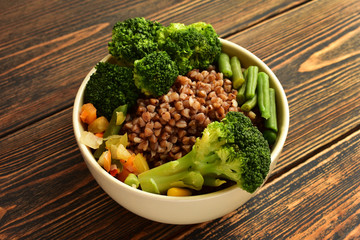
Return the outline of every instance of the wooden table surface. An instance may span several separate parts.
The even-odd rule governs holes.
[[[360,239],[360,49],[360,0],[297,0],[199,1],[181,0],[152,1],[138,0],[114,1],[86,0],[62,1],[36,0],[32,1],[18,0],[9,1],[1,0],[0,5],[0,94],[0,239]],[[195,225],[168,225],[144,219],[126,210],[110,198],[97,184],[88,170],[76,145],[72,127],[72,107],[76,92],[86,74],[97,62],[107,54],[107,43],[110,39],[112,26],[118,21],[139,15],[166,25],[173,21],[187,24],[199,21],[211,23],[221,37],[232,41],[248,49],[264,61],[280,79],[288,98],[290,109],[290,128],[286,143],[276,168],[265,185],[257,195],[235,211],[219,219]]]

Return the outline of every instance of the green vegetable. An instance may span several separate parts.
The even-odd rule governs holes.
[[[257,104],[262,117],[266,119],[268,119],[270,116],[270,105],[269,86],[269,77],[266,73],[262,72],[259,72],[258,74],[257,85],[257,95],[258,97]]]
[[[169,162],[149,170],[138,175],[140,185],[143,190],[148,192],[165,194],[170,187],[185,187],[197,190],[200,190],[205,182],[213,184],[223,180],[228,180],[236,182],[239,187],[251,193],[252,193],[261,185],[268,174],[271,160],[269,146],[267,142],[263,137],[262,133],[252,124],[250,119],[240,112],[229,112],[221,122],[216,121],[209,124],[203,132],[202,137],[197,139],[191,151],[180,159]]]
[[[119,132],[122,126],[120,123],[120,125],[116,123],[118,115],[118,113],[122,113],[125,117],[126,116],[128,108],[128,106],[126,105],[121,105],[114,110],[108,127],[105,131],[103,137],[105,138],[113,135],[117,135]]]
[[[225,53],[221,53],[218,61],[219,69],[219,71],[223,73],[224,77],[229,78],[231,78],[233,74],[232,69],[230,64],[230,60],[229,55],[228,55]]]
[[[236,98],[239,105],[242,105],[246,100],[246,95],[245,97],[246,89],[246,81],[247,73],[247,69],[245,69],[243,73],[243,74],[245,81],[241,86],[239,90],[238,91]]]
[[[124,181],[124,183],[132,187],[137,188],[139,187],[139,181],[136,175],[132,173],[130,173],[126,178]]]
[[[114,26],[112,32],[112,39],[108,44],[109,53],[115,57],[120,62],[124,62],[131,67],[136,60],[140,60],[152,52],[163,51],[167,52],[178,67],[180,74],[184,75],[189,71],[193,69],[202,69],[206,68],[217,60],[221,52],[221,44],[217,34],[211,24],[201,22],[197,22],[189,25],[185,25],[180,23],[172,23],[166,27],[155,21],[151,21],[141,17],[137,17],[117,22]]]
[[[126,67],[122,67],[105,62],[99,62],[96,66],[96,72],[90,76],[90,78],[85,88],[84,95],[84,103],[92,103],[97,110],[97,113],[101,116],[105,116],[109,120],[111,117],[113,112],[118,106],[127,104],[130,107],[135,105],[140,93],[140,92],[136,87],[133,78],[133,72],[131,68]]]
[[[258,71],[258,67],[256,66],[249,66],[247,70],[247,78],[246,93],[246,98],[247,100],[251,99],[255,96],[257,84]]]
[[[223,184],[227,182],[225,180],[217,179],[216,179],[212,177],[204,177],[204,185],[206,186],[217,187],[222,185]]]
[[[270,117],[266,120],[265,121],[265,127],[272,130],[276,132],[278,131],[277,120],[276,102],[275,90],[273,88],[269,88],[270,104]]]
[[[238,89],[242,86],[245,81],[245,79],[242,72],[240,61],[237,56],[233,56],[230,61],[232,72],[233,75],[232,78],[233,87],[236,89]]]
[[[135,84],[144,94],[156,97],[160,96],[168,92],[170,88],[174,83],[179,73],[178,69],[174,61],[172,61],[168,54],[162,50],[158,52],[154,52],[149,54],[140,60],[136,60],[134,63],[134,78]]]
[[[263,131],[263,134],[264,138],[268,141],[269,145],[271,145],[275,143],[277,137],[277,133],[272,130],[267,129]]]
[[[123,125],[117,125],[116,122],[118,113],[121,112],[125,115],[127,114],[128,105],[123,105],[118,107],[113,111],[113,113],[111,119],[107,128],[104,133],[103,137],[105,138],[110,136],[117,135],[119,132],[122,126]],[[98,159],[105,150],[105,142],[103,142],[99,147],[93,154],[96,159]]]
[[[246,81],[248,69],[245,69],[243,73],[243,74],[245,81]]]
[[[146,55],[158,50],[157,32],[164,27],[161,24],[155,21],[151,21],[146,19],[142,17],[136,17],[134,18],[130,18],[124,21],[120,21],[115,24],[112,31],[112,41],[108,43],[108,47],[109,53],[115,57],[120,60],[126,60],[130,65],[136,60],[141,59],[146,56]]]
[[[238,91],[236,98],[239,105],[243,105],[241,104],[245,103],[246,99],[245,93],[246,91],[246,80],[242,85]]]
[[[212,26],[212,25],[202,22],[199,22],[188,25],[180,23],[170,23],[169,26],[163,28],[158,31],[158,40],[159,50],[166,51],[174,61],[175,61],[181,75],[185,75],[189,71],[193,69],[205,69],[216,60],[217,60],[221,52],[221,44],[217,34]]]
[[[242,108],[240,109],[247,112],[254,108],[257,104],[257,100],[258,98],[256,93],[254,96],[254,97],[248,100],[244,103],[242,104],[240,108]]]

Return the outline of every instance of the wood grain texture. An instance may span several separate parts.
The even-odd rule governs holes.
[[[0,127],[1,131],[0,150],[0,239],[284,239],[360,239],[360,186],[358,181],[360,172],[360,121],[359,117],[360,103],[359,40],[360,19],[358,15],[360,5],[358,1],[321,0],[315,1],[259,1],[242,3],[231,1],[221,4],[217,1],[134,1],[114,2],[90,1],[0,1],[0,20],[7,23],[0,26],[0,87],[2,94],[0,101]],[[91,66],[106,53],[106,44],[112,24],[116,20],[140,14],[166,23],[174,20],[189,23],[195,20],[210,20],[223,36],[249,49],[265,61],[275,72],[284,86],[290,104],[291,126],[285,148],[272,179],[255,197],[237,210],[219,219],[202,224],[178,226],[157,223],[141,218],[121,207],[104,193],[91,176],[77,148],[71,124],[72,104],[77,88]],[[233,7],[237,14],[230,15],[223,14]],[[253,7],[260,3],[264,8]],[[22,25],[22,20],[26,20],[28,24]],[[234,8],[240,3],[243,8]]]
[[[107,43],[110,39],[112,26],[117,21],[136,16],[143,16],[149,19],[157,20],[166,25],[171,22],[180,22],[189,23],[197,21],[206,21],[213,24],[221,35],[227,35],[245,28],[271,16],[304,2],[284,0],[278,1],[271,0],[265,1],[248,1],[244,3],[236,1],[138,1],[45,1],[18,1],[11,5],[3,3],[3,13],[0,17],[0,21],[6,23],[1,25],[0,48],[0,87],[2,94],[0,109],[3,114],[0,117],[0,137],[6,134],[59,111],[71,105],[77,89],[89,70],[101,59],[107,54]],[[235,9],[231,15],[225,13],[231,8]],[[258,4],[262,4],[263,8],[253,8]]]
[[[360,2],[355,0],[345,2],[340,0],[334,1],[321,0],[309,3],[238,34],[232,36],[228,39],[248,48],[266,62],[275,73],[283,85],[289,102],[290,110],[290,128],[287,140],[281,159],[278,163],[276,171],[281,171],[312,154],[318,149],[330,143],[349,131],[360,127],[360,49],[358,43],[360,39]],[[298,21],[305,17],[308,21]],[[341,13],[336,11],[342,9]]]
[[[117,2],[91,1],[31,1],[18,1],[13,5],[9,5],[4,10],[4,14],[1,14],[0,21],[8,24],[1,24],[2,34],[0,38],[0,87],[2,94],[0,109],[3,113],[0,121],[1,137],[7,133],[66,108],[71,106],[77,89],[89,70],[102,58],[107,54],[107,43],[110,37],[112,25],[119,19],[123,19],[134,16],[156,12],[174,2],[170,1],[159,1],[155,4],[145,1],[125,1]]]

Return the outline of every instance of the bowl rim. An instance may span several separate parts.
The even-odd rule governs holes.
[[[72,118],[74,134],[79,148],[87,165],[90,164],[92,168],[99,172],[104,177],[109,181],[126,190],[145,198],[155,198],[159,200],[181,202],[193,200],[197,201],[200,200],[219,197],[220,195],[229,194],[235,191],[242,191],[248,193],[235,185],[213,192],[197,195],[182,197],[170,196],[151,193],[134,188],[120,181],[112,176],[99,165],[88,147],[81,143],[80,140],[81,133],[84,129],[81,123],[79,115],[80,109],[83,102],[83,95],[86,84],[90,77],[95,71],[95,67],[93,67],[83,80],[78,90],[74,101]],[[223,46],[230,48],[234,48],[250,57],[253,61],[261,63],[261,69],[269,74],[271,79],[271,84],[276,90],[277,95],[280,94],[277,100],[282,99],[282,105],[277,104],[277,107],[281,106],[283,115],[281,128],[279,130],[280,134],[271,152],[271,166],[267,176],[268,178],[276,164],[277,158],[279,157],[285,142],[287,136],[289,124],[289,110],[288,103],[285,92],[280,82],[276,76],[268,66],[263,61],[248,50],[239,45],[224,39],[219,38]],[[109,60],[112,56],[109,54],[99,61],[103,62]],[[262,187],[261,185],[252,195],[255,195]]]

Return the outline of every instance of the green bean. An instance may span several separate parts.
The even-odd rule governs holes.
[[[273,145],[275,142],[277,137],[277,133],[272,130],[268,129],[264,131],[263,134],[264,138],[268,141],[269,145]]]
[[[218,61],[219,67],[220,72],[222,72],[225,78],[231,78],[233,74],[232,71],[230,61],[229,55],[228,55],[225,53],[221,53]]]
[[[118,134],[120,130],[122,125],[116,125],[117,113],[120,112],[122,112],[126,117],[127,111],[128,106],[127,105],[123,105],[121,106],[120,106],[114,110],[108,127],[104,133],[104,137],[108,137],[109,136]]]
[[[256,66],[249,66],[247,70],[247,77],[246,81],[247,81],[246,91],[245,95],[247,100],[252,99],[256,93],[257,82],[258,72],[258,67]]]
[[[257,104],[262,117],[266,119],[268,119],[270,116],[270,107],[269,88],[269,77],[266,73],[262,72],[259,72],[258,74],[257,85],[257,90],[258,102]]]
[[[265,120],[265,127],[272,130],[276,132],[278,131],[277,120],[276,102],[275,90],[273,88],[269,88],[270,104],[270,116],[269,118]]]
[[[247,69],[245,69],[243,73],[243,74],[245,81],[241,86],[239,90],[238,91],[236,98],[239,105],[242,105],[246,100],[245,94],[246,90],[246,81]]]
[[[255,93],[254,97],[248,100],[243,104],[241,106],[241,110],[248,112],[249,111],[255,107],[257,103],[257,94]]]
[[[233,86],[235,89],[239,89],[245,81],[244,77],[242,73],[242,71],[240,61],[237,56],[233,56],[230,61],[230,63],[232,71],[232,80]]]
[[[114,110],[110,121],[108,127],[105,131],[103,137],[105,138],[114,135],[118,134],[120,130],[122,125],[116,125],[117,114],[118,112],[122,112],[125,116],[126,115],[128,106],[127,105],[124,105],[120,106]],[[94,157],[98,159],[105,150],[105,143],[104,141],[94,153]]]
[[[246,81],[248,69],[245,69],[243,72],[243,74],[245,81]]]
[[[244,82],[238,91],[236,98],[239,105],[242,105],[246,100],[245,94],[246,88],[246,82]]]

